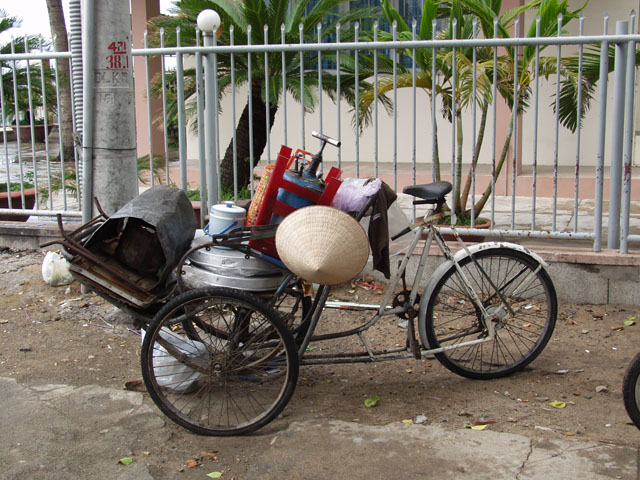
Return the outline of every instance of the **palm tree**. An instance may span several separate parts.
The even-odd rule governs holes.
[[[59,77],[60,87],[59,92],[60,110],[59,115],[60,133],[62,141],[64,156],[65,161],[73,160],[74,151],[73,144],[73,128],[71,102],[70,77],[70,70],[68,61],[64,60],[56,63],[59,70]],[[67,32],[61,0],[46,0],[50,26],[52,36],[56,37],[55,46],[55,50],[59,52],[67,52],[69,49]]]
[[[172,42],[175,29],[179,25],[182,45],[195,44],[195,26],[198,13],[205,8],[215,9],[221,16],[223,32],[218,39],[218,44],[230,44],[230,26],[233,26],[234,43],[238,45],[259,45],[265,43],[265,25],[267,29],[267,43],[279,45],[282,41],[281,25],[284,29],[284,43],[299,43],[301,31],[304,42],[317,42],[317,25],[322,22],[320,36],[335,32],[337,21],[345,28],[345,32],[352,31],[346,27],[352,21],[373,16],[378,9],[366,8],[352,9],[345,13],[337,13],[337,5],[348,0],[320,0],[309,9],[310,0],[298,0],[290,10],[290,0],[244,0],[236,2],[221,0],[180,0],[175,3],[177,16],[159,17],[151,20],[149,25],[151,32],[156,34],[162,26],[165,30],[168,44]],[[285,56],[284,71],[281,53],[259,54],[251,54],[251,78],[249,79],[249,55],[234,55],[235,85],[249,84],[252,105],[253,142],[254,156],[259,159],[266,145],[268,132],[267,125],[272,126],[283,94],[282,79],[284,75],[287,91],[298,101],[304,100],[305,111],[312,111],[317,103],[319,82],[317,70],[317,56],[303,55],[302,78],[299,52],[287,52]],[[249,102],[247,101],[236,127],[237,148],[234,155],[238,160],[238,185],[246,185],[250,180]],[[218,53],[217,59],[219,95],[224,94],[231,86],[231,55]],[[233,186],[234,146],[231,140],[221,163],[221,181],[223,189]],[[321,76],[322,90],[334,100],[337,88],[336,76],[323,70]],[[355,88],[352,76],[346,75],[341,77],[341,95],[353,103]],[[185,71],[185,96],[195,91],[195,71]],[[348,64],[350,60],[343,54],[342,61]],[[324,59],[331,58],[325,54]]]
[[[494,49],[489,47],[475,49],[475,73],[472,48],[458,48],[455,57],[455,77],[453,68],[454,58],[452,50],[439,49],[436,54],[436,80],[432,79],[433,49],[417,49],[414,60],[416,64],[416,87],[424,89],[434,103],[439,96],[443,105],[442,114],[450,122],[455,119],[456,135],[456,151],[452,210],[461,222],[467,222],[472,215],[476,219],[491,194],[493,183],[489,184],[477,202],[472,207],[467,207],[472,175],[483,144],[488,110],[494,101],[492,89],[495,74],[497,91],[511,109],[517,108],[517,114],[521,114],[528,106],[531,95],[531,85],[535,78],[536,47],[527,47],[518,52],[512,47],[505,47],[503,54],[498,55],[494,69]],[[566,2],[559,0],[533,0],[522,6],[500,14],[502,0],[425,0],[417,34],[418,40],[431,40],[433,36],[432,23],[436,20],[448,20],[448,27],[436,37],[444,39],[468,39],[481,35],[473,30],[478,27],[485,38],[494,38],[494,19],[497,19],[495,35],[507,39],[515,18],[529,9],[535,11],[540,18],[540,36],[557,35],[558,15],[563,14],[563,25],[577,17],[583,8],[570,11]],[[462,113],[475,102],[480,112],[480,122],[469,173],[463,186],[462,162],[463,130]],[[397,24],[398,40],[412,40],[412,31],[388,0],[383,0],[382,6],[386,21]],[[361,96],[357,112],[365,125],[371,116],[376,90],[372,83]],[[514,119],[511,115],[511,121],[503,147],[492,174],[494,181],[499,176],[505,161],[514,130]],[[538,75],[546,77],[557,73],[556,58],[541,57],[538,67]],[[397,88],[413,87],[412,71],[398,63]],[[393,88],[393,79],[382,77],[377,84],[378,102]],[[435,180],[441,180],[437,137],[435,140]],[[527,38],[536,36],[535,21],[526,32]],[[514,98],[514,74],[517,70],[518,95]],[[380,34],[381,40],[391,40],[391,34]],[[413,50],[405,50],[404,54],[413,58]],[[476,87],[475,97],[472,89],[474,76]],[[474,28],[474,18],[478,24]]]
[[[29,93],[27,75],[27,67],[20,62],[16,62],[15,69],[15,86],[14,79],[13,61],[1,60],[0,69],[5,118],[1,119],[3,124],[13,121],[14,116],[23,112],[27,112],[29,107]],[[40,37],[33,35],[27,35],[13,39],[13,53],[11,41],[0,46],[0,54],[22,53],[40,47]],[[42,103],[40,75],[40,66],[39,62],[30,64],[29,73],[32,79],[31,89],[32,97],[32,104],[40,105]],[[4,10],[0,9],[0,34],[20,25],[20,19],[9,16]],[[49,106],[55,106],[55,89],[47,87],[47,101]],[[45,70],[45,77],[48,83],[51,79],[51,73]],[[16,110],[16,91],[17,93],[17,113]]]

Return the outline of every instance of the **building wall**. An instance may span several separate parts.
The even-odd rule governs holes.
[[[551,107],[556,86],[555,78],[541,83],[540,106],[538,125],[539,138],[537,143],[538,163],[544,165],[553,165],[555,156],[555,115]],[[608,34],[616,33],[616,22],[630,20],[631,11],[638,8],[638,2],[634,0],[620,0],[615,2],[591,1],[584,12],[584,35],[600,35],[604,33],[604,20],[605,8],[609,15]],[[599,85],[595,91],[591,106],[585,117],[580,141],[581,165],[595,167],[598,137],[598,120],[601,109],[598,101]],[[577,137],[567,129],[560,126],[559,136],[558,161],[560,165],[572,165],[576,163],[577,145]],[[533,131],[535,123],[533,108],[523,116],[523,164],[532,163],[534,144]],[[614,75],[612,72],[609,76],[607,110],[607,127],[612,125],[612,107],[614,87]],[[609,156],[611,149],[611,130],[606,132],[605,163],[609,164]],[[579,22],[574,21],[566,27],[567,35],[579,35]],[[578,54],[578,47],[563,46],[562,55]],[[557,47],[549,47],[540,54],[557,56]],[[583,2],[573,0],[569,2],[572,8],[578,8]],[[532,15],[527,15],[526,24],[533,20]],[[640,117],[636,108],[636,124]]]

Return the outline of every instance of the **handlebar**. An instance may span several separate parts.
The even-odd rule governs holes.
[[[327,136],[316,131],[312,131],[312,136],[326,143],[328,143],[336,147],[340,147],[341,146],[341,142],[328,136]]]

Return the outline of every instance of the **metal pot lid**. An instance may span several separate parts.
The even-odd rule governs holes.
[[[285,278],[284,271],[281,275],[265,276],[241,277],[237,276],[223,275],[207,270],[190,265],[185,265],[183,270],[185,275],[182,278],[185,285],[189,288],[197,288],[211,286],[220,286],[256,292],[273,291],[279,287]]]
[[[195,266],[225,275],[238,276],[257,276],[282,275],[282,269],[262,259],[249,256],[240,251],[231,249],[213,247],[208,249],[203,248],[192,253],[188,258]],[[191,246],[194,247],[210,242],[210,238],[206,236],[195,238]]]

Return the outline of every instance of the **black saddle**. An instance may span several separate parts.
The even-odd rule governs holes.
[[[428,184],[414,185],[404,187],[403,193],[411,195],[421,200],[414,200],[413,204],[433,204],[442,203],[445,197],[452,189],[451,183],[444,181],[440,181]]]

